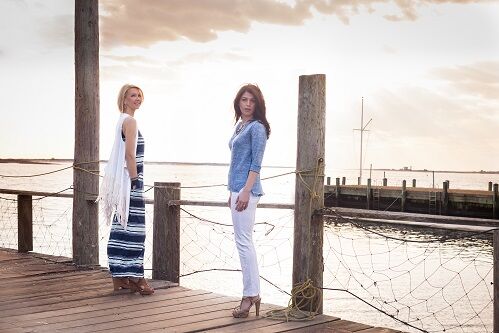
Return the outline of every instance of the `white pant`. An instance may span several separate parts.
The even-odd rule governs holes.
[[[235,237],[236,246],[238,250],[239,254],[243,279],[243,297],[248,296],[255,296],[260,294],[260,286],[259,273],[256,253],[252,238],[254,223],[255,225],[255,214],[257,205],[260,197],[251,195],[246,209],[240,212],[236,211],[236,203],[239,193],[235,192],[231,192],[231,211]]]

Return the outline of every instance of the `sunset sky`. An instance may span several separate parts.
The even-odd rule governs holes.
[[[250,82],[260,85],[266,100],[268,116],[272,131],[264,158],[264,165],[294,166],[296,157],[296,125],[299,75],[322,73],[326,75],[327,87],[326,163],[329,168],[358,168],[360,135],[354,129],[360,126],[361,98],[364,97],[365,122],[373,118],[364,139],[364,166],[376,168],[400,168],[404,166],[442,170],[499,170],[499,1],[473,0],[355,0],[351,1],[303,0],[290,1],[262,0],[241,1],[225,0],[100,0],[100,143],[100,156],[105,160],[109,157],[117,115],[116,95],[123,83],[133,83],[143,88],[146,100],[135,116],[146,141],[146,161],[228,162],[230,156],[227,144],[233,129],[232,99],[241,85]],[[3,97],[0,143],[0,158],[73,158],[74,131],[74,0],[1,0],[0,5],[0,87]]]

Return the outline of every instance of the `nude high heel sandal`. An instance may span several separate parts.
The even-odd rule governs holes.
[[[255,305],[256,316],[259,316],[260,305],[261,303],[261,299],[259,295],[251,297],[250,296],[244,297],[243,297],[239,306],[234,309],[232,314],[234,318],[247,318],[249,314],[250,310],[253,305]]]

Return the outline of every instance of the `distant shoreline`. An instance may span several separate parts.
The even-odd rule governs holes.
[[[409,169],[403,169],[375,168],[374,171],[404,172],[422,172],[429,173],[433,172],[438,173],[449,173],[472,174],[499,174],[499,171],[488,171],[484,170],[476,171],[467,171],[445,170]],[[51,164],[72,163],[74,159],[10,159],[12,158],[4,159],[0,159],[0,163],[35,164]],[[200,162],[177,162],[155,161],[146,161],[145,164],[154,165],[196,165],[219,166],[228,166],[228,163]],[[289,166],[269,166],[265,165],[265,167],[274,168],[288,168],[292,169],[295,167]],[[107,160],[100,160],[99,163],[107,163]],[[363,169],[367,171],[369,169]]]
[[[69,163],[73,163],[73,159],[0,159],[0,163],[25,164],[54,164]],[[155,161],[146,161],[143,163],[150,165],[194,165],[217,166],[229,166],[229,163],[201,162],[177,162]],[[287,166],[264,166],[271,168],[294,168]],[[107,160],[100,160],[99,163],[107,163]]]

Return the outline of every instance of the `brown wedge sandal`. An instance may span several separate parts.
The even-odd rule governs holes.
[[[140,278],[137,280],[129,279],[132,292],[138,292],[142,295],[150,295],[154,293],[154,289],[148,285],[145,279],[144,278]]]
[[[126,277],[114,277],[112,278],[114,291],[118,291],[122,289],[131,289],[130,282],[129,284],[129,279]]]

